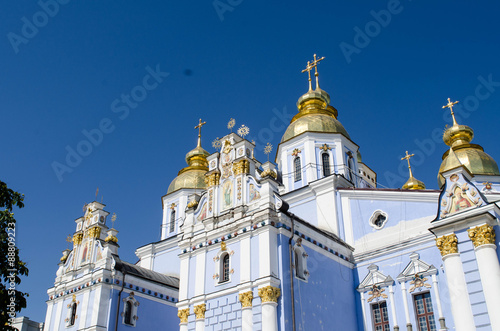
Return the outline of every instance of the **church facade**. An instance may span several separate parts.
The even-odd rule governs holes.
[[[201,145],[201,128],[205,123],[200,120],[197,146],[186,154],[187,167],[181,169],[162,198],[163,215],[160,241],[144,245],[135,250],[140,262],[131,264],[119,259],[117,232],[109,223],[114,221],[102,204],[94,201],[86,206],[85,214],[76,220],[76,230],[72,238],[73,249],[64,251],[53,288],[48,289],[49,298],[44,330],[240,330],[284,331],[289,330],[500,330],[500,254],[495,235],[499,227],[500,174],[496,162],[478,144],[472,144],[473,129],[455,121],[444,133],[443,140],[448,147],[438,174],[439,190],[426,190],[424,184],[413,176],[408,152],[409,179],[401,189],[377,189],[376,173],[363,162],[358,147],[338,119],[338,111],[331,105],[329,94],[319,87],[317,65],[322,59],[315,56],[304,71],[309,73],[309,89],[297,102],[298,112],[292,120],[277,148],[275,163],[258,161],[254,156],[255,144],[245,138],[249,130],[244,126],[214,142],[218,152],[210,154]],[[311,72],[314,68],[316,87],[312,88]],[[447,107],[453,112],[453,103],[448,99]],[[265,154],[272,153],[269,145]]]

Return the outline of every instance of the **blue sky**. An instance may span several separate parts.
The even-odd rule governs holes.
[[[159,239],[162,210],[160,197],[166,193],[169,183],[185,165],[184,155],[196,145],[197,131],[193,129],[200,117],[208,123],[203,128],[202,146],[212,153],[211,141],[226,134],[228,119],[236,118],[236,127],[247,124],[257,145],[257,159],[266,160],[262,147],[269,141],[276,147],[296,110],[295,102],[307,89],[307,75],[300,72],[315,53],[326,58],[319,66],[321,87],[331,94],[332,105],[339,110],[339,119],[361,151],[364,162],[377,172],[380,187],[402,187],[408,171],[400,160],[406,150],[416,154],[413,160],[414,175],[432,189],[437,189],[437,172],[446,146],[439,137],[451,117],[441,109],[448,97],[460,101],[457,120],[472,127],[476,134],[474,142],[482,145],[487,153],[500,160],[496,126],[500,106],[499,21],[500,3],[484,0],[480,5],[466,1],[314,1],[255,1],[241,0],[108,2],[89,0],[84,2],[61,0],[57,8],[52,0],[18,1],[5,3],[0,14],[0,107],[2,126],[0,178],[12,188],[25,194],[26,208],[15,212],[18,222],[16,239],[24,261],[28,262],[30,276],[22,281],[21,290],[29,292],[28,307],[22,314],[43,322],[45,311],[46,289],[52,286],[61,252],[68,246],[64,239],[75,230],[74,220],[82,215],[83,205],[94,200],[97,186],[107,210],[118,215],[117,225],[121,258],[136,263],[135,248]],[[78,149],[85,155],[78,158],[67,156]],[[136,99],[126,99],[132,92]]]

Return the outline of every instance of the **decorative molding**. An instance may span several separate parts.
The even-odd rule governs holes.
[[[196,208],[198,206],[199,202],[195,200],[193,200],[187,204],[187,208]]]
[[[272,302],[277,303],[278,299],[281,294],[281,292],[279,288],[271,286],[267,286],[258,289],[258,294],[261,299],[262,304],[263,303]]]
[[[274,171],[270,169],[265,169],[267,170],[262,171],[262,173],[260,174],[262,178],[269,176],[274,177],[272,178],[277,179],[277,175]]]
[[[424,287],[428,288],[432,288],[432,286],[428,284],[425,283],[428,279],[423,276],[416,273],[414,276],[412,281],[410,281],[411,286],[412,285],[409,289],[408,292],[411,293],[417,289]]]
[[[190,314],[189,308],[185,308],[187,309],[179,309],[178,312],[178,316],[180,319],[180,323],[186,323],[188,322],[188,318]]]
[[[371,290],[367,294],[371,296],[367,299],[367,301],[369,304],[372,300],[380,298],[387,299],[388,297],[387,295],[383,293],[385,290],[386,289],[379,287],[381,286],[374,284],[376,285],[373,285]]]
[[[368,291],[370,292],[369,295],[375,295],[376,293],[375,287],[385,287],[393,285],[394,281],[391,276],[387,276],[380,272],[378,265],[373,264],[368,267],[368,273],[360,284],[357,288],[357,291],[361,293]],[[380,293],[384,291],[379,290]]]
[[[245,174],[249,173],[249,167],[250,169],[249,161],[245,159],[244,159],[237,162],[233,163],[233,172],[235,176],[240,174],[245,173]]]
[[[290,155],[294,156],[298,156],[299,153],[300,155],[301,151],[301,150],[297,148],[295,148],[292,152],[292,154]]]
[[[206,318],[205,317],[206,308],[206,304],[204,303],[199,305],[194,306],[194,311],[197,320],[202,319]]]
[[[73,236],[73,241],[74,245],[79,245],[81,244],[83,239],[83,235],[82,233],[78,233]]]
[[[320,150],[322,150],[326,152],[327,151],[332,149],[325,143],[326,144],[323,144],[320,148]]]
[[[469,229],[468,230],[468,234],[474,245],[474,247],[478,247],[482,245],[491,244],[495,244],[496,235],[493,227],[488,224],[486,224]]]
[[[239,301],[241,302],[242,308],[251,307],[252,307],[253,293],[252,291],[247,291],[249,292],[240,293],[239,296]]]
[[[455,234],[453,232],[452,234],[443,236],[436,238],[436,245],[440,251],[442,257],[443,257],[450,254],[458,253],[458,248],[457,246],[458,240]]]
[[[205,181],[209,188],[210,187],[219,185],[220,181],[220,173],[218,172],[213,172],[213,173],[206,175]]]

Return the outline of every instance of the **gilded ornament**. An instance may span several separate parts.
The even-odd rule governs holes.
[[[332,149],[325,143],[325,144],[320,147],[320,150],[322,150],[326,152],[327,151]]]
[[[209,190],[209,203],[208,201],[209,207],[209,212],[212,212],[213,198],[213,190],[211,190],[213,189]]]
[[[74,245],[79,245],[81,244],[83,239],[83,235],[82,233],[78,233],[73,236],[73,241]]]
[[[179,309],[178,312],[178,317],[180,318],[180,322],[183,323],[187,323],[190,312],[189,313],[189,308],[185,308],[187,309]]]
[[[468,234],[474,245],[474,247],[478,247],[482,245],[491,244],[495,244],[496,235],[493,227],[489,224],[485,224],[480,226],[475,227],[468,230]]]
[[[240,176],[237,180],[237,199],[240,200],[241,200],[242,190],[242,180]]]
[[[261,299],[261,303],[272,302],[277,303],[278,299],[281,294],[281,292],[279,288],[271,286],[265,286],[267,287],[259,288],[258,290],[258,294]]]
[[[227,125],[227,128],[231,130],[232,133],[232,129],[235,125],[235,120],[232,118],[231,118]]]
[[[415,290],[422,287],[431,288],[432,286],[428,284],[424,283],[428,280],[426,277],[425,279],[423,275],[418,275],[418,273],[416,273],[413,278],[411,282],[409,283],[413,285],[409,288],[409,293],[411,293]]]
[[[300,152],[302,151],[297,148],[295,148],[292,152],[292,156],[296,156],[300,153],[302,153]]]
[[[226,251],[227,247],[225,242],[223,240],[221,243],[221,249],[222,251]]]
[[[233,163],[233,167],[232,168],[235,176],[244,173],[249,173],[249,161],[244,159],[245,160],[241,160],[235,163]]]
[[[483,189],[490,191],[492,188],[492,183],[490,182],[483,182],[483,185],[485,185],[485,188]]]
[[[270,169],[268,169],[264,170],[261,174],[261,176],[262,178],[270,176],[274,178],[275,179],[277,179],[277,175],[274,171]]]
[[[216,150],[220,150],[222,146],[222,142],[220,140],[218,136],[217,138],[213,140],[212,145],[212,147],[216,149]]]
[[[249,129],[247,126],[243,125],[237,130],[238,135],[239,135],[243,138],[247,135],[248,135],[250,130]]]
[[[202,304],[194,306],[194,312],[196,316],[196,319],[204,319],[205,317],[206,308],[206,304]]]
[[[190,202],[189,202],[187,206],[189,208],[196,208],[198,205],[199,204],[198,201],[194,200]]]
[[[273,146],[268,142],[264,149],[264,153],[266,154],[268,158],[268,163],[269,161],[269,154],[271,153]]]
[[[252,291],[247,291],[249,292],[240,293],[239,296],[239,301],[241,302],[242,308],[251,307],[252,307],[253,293]]]
[[[375,284],[372,288],[367,294],[371,296],[367,299],[367,302],[370,302],[375,299],[380,297],[386,299],[389,297],[387,295],[383,293],[386,290]]]
[[[106,242],[111,242],[109,241],[116,243],[118,242],[118,238],[115,236],[111,234],[109,234],[105,239]]]
[[[231,142],[229,140],[225,140],[223,146],[223,153],[228,154],[232,149]]]
[[[215,172],[214,173],[207,175],[205,180],[208,187],[216,186],[219,185],[220,174],[221,173]]]
[[[436,238],[436,245],[440,251],[442,257],[446,256],[446,255],[458,253],[458,248],[457,246],[458,240],[455,234],[453,232],[452,234],[443,236]]]

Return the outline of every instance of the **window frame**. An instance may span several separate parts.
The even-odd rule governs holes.
[[[219,282],[220,284],[229,282],[230,280],[230,256],[228,252],[224,252],[220,257],[220,273]],[[227,267],[226,264],[226,260],[227,262]]]
[[[415,316],[416,325],[418,330],[421,331],[419,320],[420,317],[424,317],[426,322],[427,331],[436,331],[437,329],[436,320],[434,314],[434,309],[432,305],[432,297],[430,291],[425,291],[421,292],[412,294],[413,305]],[[422,296],[422,298],[424,309],[424,314],[418,314],[417,301],[417,297]],[[433,310],[430,312],[428,312],[428,306],[426,301],[426,297],[428,297],[430,302],[430,308]],[[431,327],[431,323],[429,317],[430,315],[434,323],[434,328]]]
[[[302,173],[301,158],[298,156],[297,156],[293,159],[294,175],[294,182],[298,182],[302,180]]]
[[[122,324],[133,327],[136,327],[136,325],[138,318],[138,306],[141,304],[135,299],[134,292],[130,292],[129,296],[127,297],[122,299],[124,303],[123,308],[123,310],[121,314],[122,318]],[[130,318],[129,322],[128,320],[127,322],[127,314]],[[130,307],[130,311],[128,311],[128,307]]]
[[[378,326],[382,328],[381,331],[385,331],[387,325],[389,331],[390,329],[390,323],[388,310],[387,305],[387,301],[385,300],[381,300],[383,301],[377,301],[370,304],[370,311],[371,313],[373,330],[376,331]],[[380,314],[380,317],[381,321],[377,323],[376,320],[375,315],[375,311],[376,311],[375,307],[377,307]],[[383,310],[385,307],[385,316]],[[380,307],[383,303],[384,307]],[[384,318],[387,317],[387,319]]]
[[[174,209],[172,209],[170,215],[169,232],[170,233],[176,232],[175,231],[175,224],[176,210]]]
[[[322,154],[321,152],[322,169],[322,173],[324,177],[330,176],[332,174],[330,164],[330,154],[327,152],[323,152]],[[325,160],[325,156],[326,158],[326,163]]]

